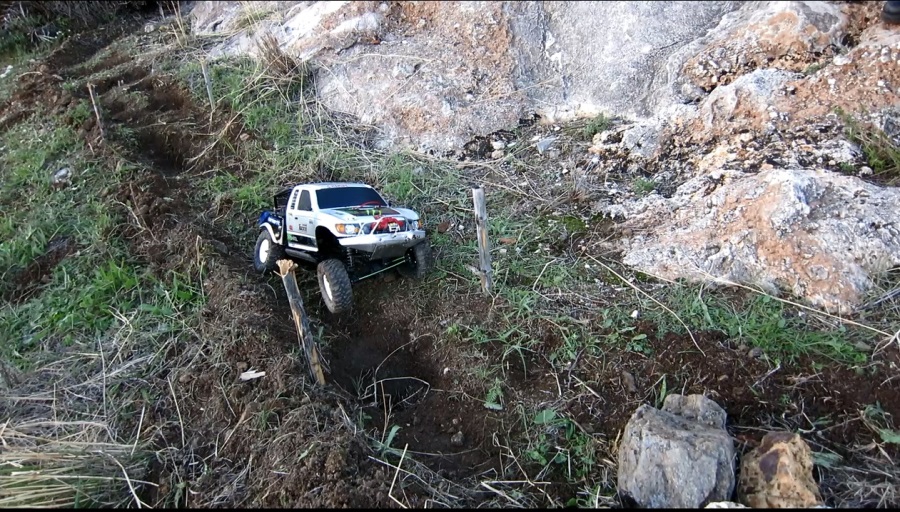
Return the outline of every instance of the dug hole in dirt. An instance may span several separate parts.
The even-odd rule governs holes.
[[[114,167],[124,159],[142,166],[120,185],[113,200],[123,203],[121,236],[129,240],[130,251],[162,278],[173,270],[203,281],[206,304],[191,341],[170,346],[164,357],[169,365],[145,379],[153,400],[133,403],[125,426],[137,431],[139,410],[150,408],[141,428],[162,455],[149,470],[146,503],[182,506],[337,507],[396,507],[395,498],[411,506],[496,504],[497,495],[477,486],[480,480],[519,480],[522,476],[505,444],[522,430],[517,410],[490,410],[460,387],[456,370],[468,364],[461,346],[439,342],[445,317],[468,323],[489,322],[489,303],[474,295],[460,295],[457,303],[412,303],[404,280],[359,284],[352,315],[334,319],[319,306],[312,277],[297,272],[311,310],[332,341],[322,349],[329,368],[326,389],[311,388],[286,299],[276,279],[253,273],[250,252],[207,221],[207,208],[191,197],[213,167],[240,176],[244,170],[230,148],[240,148],[240,123],[226,124],[232,113],[218,112],[212,126],[229,126],[224,135],[229,144],[210,145],[209,115],[172,77],[156,76],[148,65],[115,49],[92,65],[83,65],[138,25],[73,36],[35,68],[43,71],[21,77],[14,99],[2,107],[1,127],[17,122],[42,104],[64,113],[90,96],[85,86],[69,92],[60,87],[63,80],[92,81],[104,129],[88,119],[77,127],[89,146]],[[612,350],[605,358],[581,358],[561,373],[545,360],[560,341],[549,336],[530,358],[525,372],[511,365],[507,403],[552,404],[572,418],[605,458],[632,412],[642,403],[653,402],[661,381],[680,394],[705,393],[725,408],[743,453],[757,444],[767,428],[811,429],[810,418],[835,417],[832,426],[817,430],[813,448],[835,450],[850,461],[858,455],[854,448],[873,441],[873,433],[859,421],[860,408],[877,400],[888,414],[900,415],[900,391],[882,383],[889,376],[881,366],[868,375],[840,369],[811,374],[805,361],[777,372],[717,333],[696,333],[707,354],[699,355],[690,336],[670,334],[658,339],[652,325],[640,326],[654,355]],[[75,246],[62,239],[19,275],[11,300],[24,300],[37,290],[37,282]],[[581,489],[552,473],[541,490],[527,489],[540,504],[543,492],[564,504]],[[242,383],[237,376],[249,368],[265,370],[266,377]],[[393,466],[404,449],[409,456],[402,474]],[[613,461],[597,462],[597,471],[615,472]],[[843,484],[820,474],[822,480],[837,489]],[[534,476],[541,468],[521,461]],[[118,140],[125,127],[135,136]],[[484,349],[499,361],[496,346]],[[398,473],[403,482],[390,490]]]

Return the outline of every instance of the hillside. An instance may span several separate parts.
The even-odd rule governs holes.
[[[897,507],[900,447],[900,293],[900,117],[900,27],[879,21],[883,2],[723,2],[529,2],[120,2],[92,10],[64,2],[5,2],[0,52],[0,392],[0,504],[7,506],[300,507],[617,507],[634,503],[621,484],[636,409],[644,405],[665,410],[682,395],[702,395],[722,407],[722,428],[737,457],[730,475],[738,482],[722,501],[746,501],[746,469],[769,432],[796,432],[808,448],[806,468],[819,502],[830,507]],[[438,267],[422,281],[387,274],[355,284],[353,313],[334,317],[323,305],[313,267],[301,267],[297,279],[327,366],[324,389],[310,381],[280,278],[252,269],[257,220],[278,189],[306,181],[361,181],[378,187],[392,202],[421,211]],[[495,286],[490,296],[481,293],[471,191],[480,185],[486,192]],[[265,372],[262,378],[240,379],[250,369]]]

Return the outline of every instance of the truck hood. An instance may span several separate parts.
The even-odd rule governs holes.
[[[385,216],[390,216],[401,217],[410,220],[418,220],[419,216],[415,211],[403,208],[385,207],[376,207],[372,208],[368,207],[358,208],[354,207],[348,208],[340,208],[322,209],[320,212],[334,217],[343,222],[364,223],[374,222]]]

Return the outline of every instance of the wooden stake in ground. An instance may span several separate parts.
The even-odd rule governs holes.
[[[95,113],[96,119],[100,134],[101,139],[105,138],[100,114],[98,105],[96,101],[93,89],[93,84],[88,82],[87,86],[92,104]]]
[[[479,187],[472,190],[476,224],[476,230],[478,243],[479,259],[479,268],[481,280],[481,286],[483,294],[490,295],[492,288],[492,274],[490,252],[490,245],[488,237],[487,222],[487,217],[484,192],[483,188]]]
[[[287,293],[302,351],[306,356],[311,374],[318,385],[325,386],[325,379],[318,347],[313,337],[297,284],[294,272],[296,265],[293,261],[285,259],[277,262],[285,289]]]
[[[204,59],[200,60],[202,74],[204,79],[210,105],[211,111],[211,117],[215,109],[215,103],[212,90],[211,78],[209,73],[207,61]]]

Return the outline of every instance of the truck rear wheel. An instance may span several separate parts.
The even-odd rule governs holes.
[[[417,279],[422,279],[430,271],[434,264],[434,258],[430,243],[427,239],[408,249],[405,255],[406,261],[398,267],[398,271],[405,277],[411,277]]]
[[[337,259],[326,259],[318,264],[317,269],[318,280],[321,294],[328,310],[334,314],[339,314],[347,312],[352,308],[352,291],[350,278],[343,263]]]
[[[262,229],[259,236],[255,247],[254,258],[254,266],[257,271],[262,273],[270,271],[274,271],[277,267],[277,260],[285,258],[283,247],[273,241],[269,233],[266,229]]]

